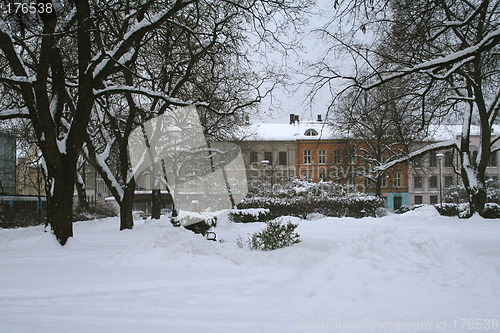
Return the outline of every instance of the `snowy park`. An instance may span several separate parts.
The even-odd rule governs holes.
[[[211,241],[181,227],[175,228],[164,215],[160,220],[136,220],[134,229],[118,232],[118,217],[74,223],[74,237],[62,248],[53,235],[41,226],[13,229],[0,229],[0,332],[308,332],[500,332],[500,219],[482,219],[477,214],[469,219],[440,216],[433,206],[425,206],[414,211],[377,218],[367,217],[361,219],[312,216],[306,220],[293,217],[280,218],[297,224],[301,242],[292,246],[272,251],[253,251],[244,243],[249,235],[263,229],[266,223],[233,223],[227,213],[220,215],[216,229],[217,241]]]

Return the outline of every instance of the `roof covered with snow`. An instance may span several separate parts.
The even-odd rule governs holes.
[[[331,126],[323,122],[317,122],[305,121],[298,123],[291,124],[285,123],[263,123],[247,125],[243,128],[243,134],[241,135],[245,141],[278,141],[301,140],[316,140],[341,139],[349,137],[347,131],[342,131]],[[445,141],[456,138],[461,135],[462,125],[457,125],[444,124],[440,125],[431,125],[429,128],[429,134],[425,141]],[[480,134],[480,128],[476,124],[471,127],[471,135],[475,136]],[[493,133],[496,135],[500,134],[500,125],[493,125]]]
[[[264,123],[248,125],[244,128],[246,141],[276,141],[299,140],[318,140],[339,139],[347,137],[346,133],[341,131],[335,130],[330,126],[323,122],[317,122],[306,121],[292,124],[284,123]]]
[[[460,136],[462,132],[462,125],[440,124],[442,125],[431,125],[429,128],[429,135],[428,140],[433,141],[444,141],[456,138]],[[476,125],[472,125],[470,131],[470,136],[480,136],[480,127]],[[493,125],[493,134],[496,135],[500,134],[500,125]]]

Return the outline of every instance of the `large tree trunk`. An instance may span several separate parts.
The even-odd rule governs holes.
[[[484,185],[479,184],[477,188],[473,189],[468,193],[469,197],[469,201],[470,211],[471,214],[477,212],[482,216],[484,212],[484,208],[486,203],[486,191]]]
[[[70,168],[66,169],[53,171],[49,170],[49,186],[51,187],[46,190],[51,193],[48,197],[47,208],[47,221],[60,244],[65,245],[69,237],[73,237],[73,232],[72,228],[73,218],[72,214],[73,210],[73,193],[75,172]]]

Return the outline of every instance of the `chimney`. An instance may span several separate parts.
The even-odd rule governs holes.
[[[290,114],[290,124],[294,124],[295,120],[295,115],[294,114]]]
[[[322,115],[320,114],[317,115],[317,120],[318,122],[322,122],[323,120],[322,119]]]

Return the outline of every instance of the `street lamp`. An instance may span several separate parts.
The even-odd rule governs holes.
[[[440,205],[442,211],[442,209],[442,187],[442,161],[444,157],[444,154],[441,153],[435,154],[438,161],[439,175],[439,187]]]
[[[262,160],[261,163],[263,174],[263,182],[262,186],[264,189],[264,184],[266,181],[266,174],[267,168],[270,163],[270,161],[268,160]]]
[[[165,162],[164,159],[161,160],[162,164],[163,175],[166,183],[166,187],[167,191],[171,198],[172,202],[172,217],[178,217],[178,211],[175,206],[174,197],[177,193],[177,183],[176,185],[177,172],[178,170],[176,164],[176,160],[178,160],[176,155],[177,147],[177,143],[182,137],[182,129],[174,125],[169,127],[167,131],[169,135],[173,140],[174,148],[174,155],[171,161],[173,163],[174,173],[174,178],[173,183],[169,183],[167,178]],[[175,184],[174,188],[174,195],[172,195],[171,188],[171,184]]]

